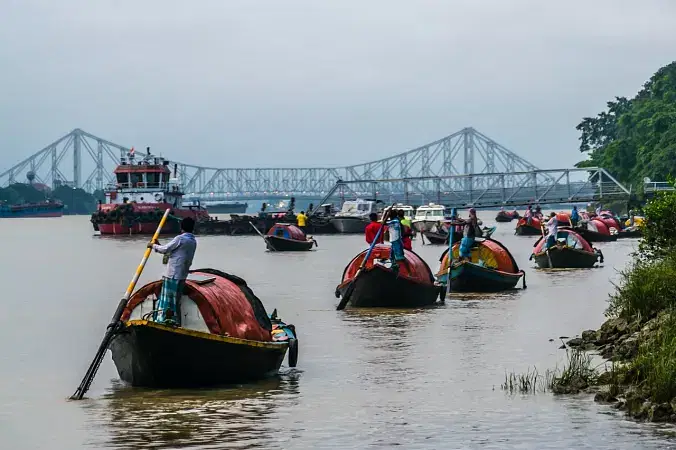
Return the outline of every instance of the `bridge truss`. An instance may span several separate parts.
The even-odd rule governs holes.
[[[340,180],[347,182],[380,179],[411,179],[411,188],[422,189],[419,179],[432,178],[440,179],[444,189],[471,189],[491,187],[498,178],[487,176],[468,178],[459,175],[511,174],[537,170],[535,166],[506,148],[472,128],[465,128],[444,138],[421,147],[379,160],[350,166],[306,168],[226,168],[204,167],[176,161],[180,178],[188,195],[205,196],[214,193],[226,196],[261,196],[324,195]],[[36,182],[52,186],[61,183],[84,189],[91,192],[113,182],[112,172],[120,157],[129,151],[129,147],[116,144],[79,129],[76,129],[0,174],[0,187],[25,180],[30,171]],[[506,180],[517,184],[524,180],[510,176]]]

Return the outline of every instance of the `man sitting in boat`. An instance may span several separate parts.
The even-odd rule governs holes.
[[[377,214],[372,212],[369,216],[371,222],[366,226],[365,231],[365,239],[368,244],[371,245],[375,239],[378,232],[381,226],[377,219]],[[378,238],[378,243],[384,243],[384,236],[382,232]]]
[[[412,238],[413,234],[412,230],[411,221],[405,218],[405,214],[404,210],[398,210],[397,213],[401,226],[402,238],[402,243],[405,250],[412,251]]]
[[[546,244],[546,248],[549,248],[557,244],[556,243],[558,230],[558,220],[555,212],[550,212],[550,218],[546,224],[548,232],[547,240]]]
[[[542,220],[544,217],[540,206],[538,205],[537,205],[534,212],[534,216],[539,219]]]
[[[197,244],[193,233],[195,222],[191,217],[186,217],[181,222],[181,234],[165,245],[161,245],[157,242],[151,242],[147,245],[158,253],[164,254],[167,265],[161,291],[153,317],[155,322],[180,326],[180,318],[177,308],[189,270],[192,264]]]
[[[299,228],[304,232],[302,233],[306,233],[306,225],[307,217],[304,212],[305,211],[301,211],[296,217],[298,229]]]

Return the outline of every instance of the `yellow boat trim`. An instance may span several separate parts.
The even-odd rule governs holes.
[[[278,350],[282,347],[288,347],[288,341],[280,342],[263,342],[218,335],[177,327],[173,327],[146,320],[130,320],[125,323],[125,327],[149,327],[178,334],[221,342],[241,345],[245,345],[253,347],[273,349]]]

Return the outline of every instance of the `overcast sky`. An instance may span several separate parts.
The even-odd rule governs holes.
[[[676,0],[583,0],[579,1],[509,0],[377,1],[361,0],[305,1],[207,0],[0,0],[0,172],[77,127],[120,144],[155,150],[182,162],[222,167],[346,165],[386,157],[432,141],[470,125],[542,168],[568,167],[580,159],[575,127],[582,117],[599,113],[614,95],[632,96],[658,68],[676,59]]]

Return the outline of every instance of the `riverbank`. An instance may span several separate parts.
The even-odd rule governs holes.
[[[595,392],[595,401],[611,403],[635,419],[657,422],[676,422],[676,222],[673,215],[676,205],[676,193],[664,193],[649,202],[645,209],[644,237],[637,251],[632,255],[633,261],[629,268],[621,273],[621,281],[615,287],[615,292],[611,294],[606,314],[608,318],[598,330],[587,330],[565,344],[575,356],[593,351],[609,362],[610,369],[600,374],[595,370],[586,383],[574,383],[567,379],[559,381],[559,393],[575,393],[584,390]],[[552,384],[552,389],[556,394],[557,379]]]

